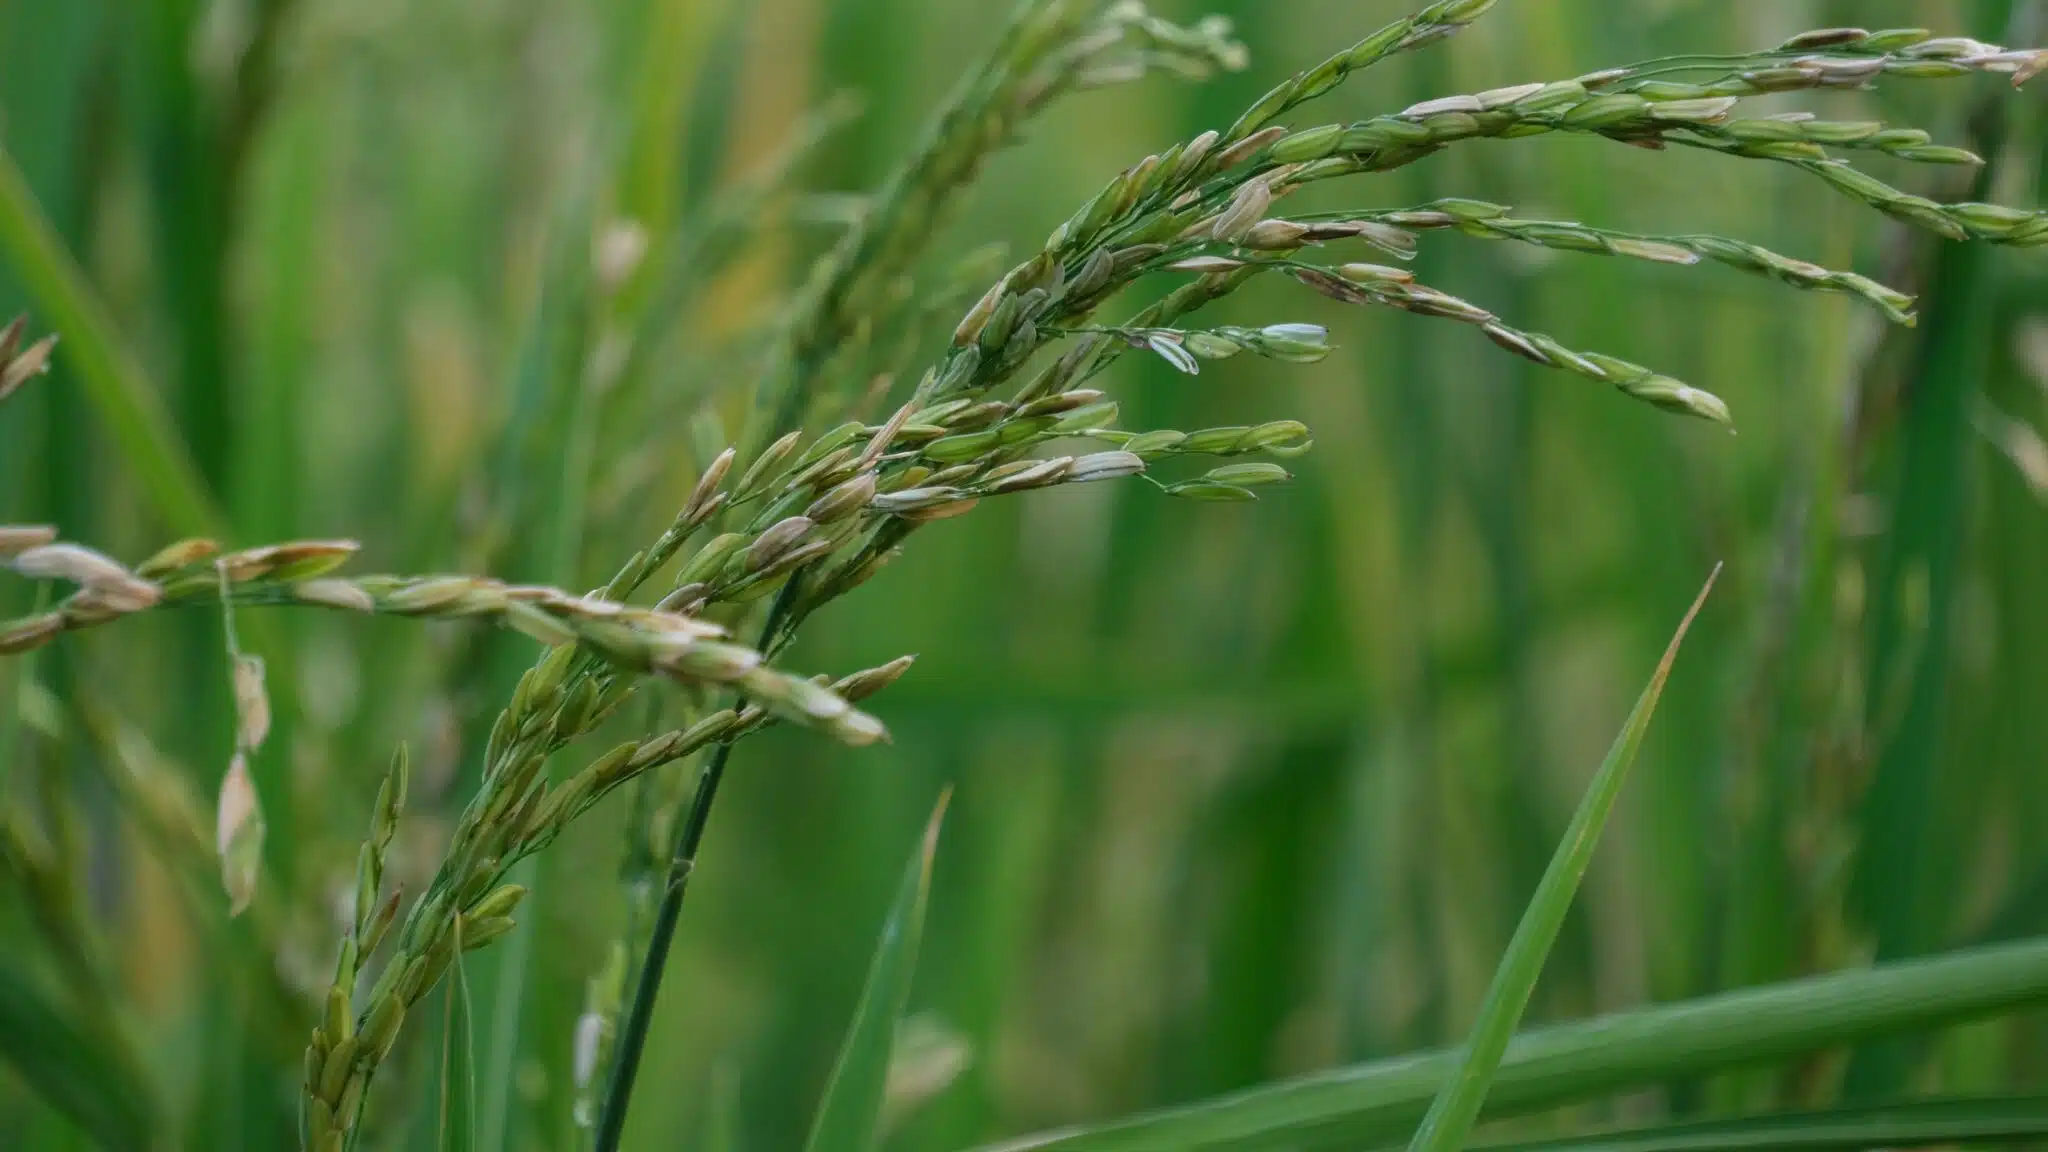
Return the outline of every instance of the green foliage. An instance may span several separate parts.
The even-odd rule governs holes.
[[[155,1114],[155,1105],[142,1094],[145,1076],[121,1038],[107,1029],[107,1018],[88,1004],[61,1002],[10,961],[0,968],[0,1043],[9,1065],[18,1069],[31,1088],[104,1148],[151,1148],[161,1122]]]
[[[30,317],[0,333],[0,935],[0,1127],[13,1147],[768,1147],[1535,1147],[1842,1147],[2038,1138],[2036,1006],[2048,997],[2039,764],[2048,493],[2039,319],[2039,109],[2007,91],[2040,70],[2030,0],[1972,7],[1973,28],[1820,29],[1753,52],[1742,39],[1815,12],[1760,1],[1664,4],[1655,19],[1602,2],[1251,5],[1183,24],[1110,0],[1016,0],[1005,14],[927,0],[360,5],[343,0],[0,7],[0,314]],[[1670,656],[1589,782],[1671,604],[1722,559],[1727,584],[1646,736]],[[933,869],[937,813],[905,871],[894,866],[937,791],[953,797],[946,867]],[[1941,26],[1953,5],[1885,0],[1885,20]],[[1702,423],[1574,391],[1575,377]]]

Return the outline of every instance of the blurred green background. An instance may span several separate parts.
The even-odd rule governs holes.
[[[791,664],[841,672],[917,652],[912,673],[874,702],[895,743],[854,753],[790,732],[744,744],[709,834],[635,1103],[630,1145],[666,1149],[725,1115],[749,1149],[799,1144],[905,857],[941,788],[954,787],[915,994],[936,1091],[903,1082],[890,1146],[941,1150],[1457,1039],[1581,789],[1691,596],[1716,560],[1729,567],[1680,661],[1633,782],[1538,992],[1532,1019],[1561,1019],[2048,928],[2048,516],[2046,285],[2036,257],[1910,236],[1786,167],[1549,138],[1475,144],[1323,195],[1333,205],[1397,206],[1455,193],[1621,229],[1726,233],[1925,293],[1918,329],[1888,332],[1859,304],[1736,275],[1425,236],[1419,274],[1520,324],[1666,371],[1728,399],[1739,437],[1507,357],[1463,327],[1354,309],[1263,282],[1214,311],[1217,322],[1324,322],[1340,350],[1313,367],[1238,358],[1185,378],[1149,357],[1127,357],[1106,379],[1132,429],[1304,419],[1318,438],[1295,483],[1250,506],[1176,502],[1135,481],[1008,498],[919,533],[901,561],[808,626]],[[997,5],[941,0],[3,0],[0,137],[174,420],[237,546],[312,535],[360,538],[364,570],[467,571],[588,588],[666,523],[721,437],[702,417],[710,398],[743,393],[738,355],[989,38]],[[104,717],[210,808],[231,738],[217,619],[199,612],[96,630],[40,654],[33,691],[0,662],[0,689],[24,711],[8,803],[76,812],[80,866],[153,1087],[190,1148],[276,1148],[307,1027],[265,990],[323,985],[357,840],[394,744],[413,749],[416,791],[396,866],[417,876],[474,780],[480,736],[531,644],[450,626],[272,613],[246,641],[270,660],[279,730],[255,767],[269,822],[266,929],[223,919],[111,797]],[[1234,17],[1251,67],[1195,85],[1163,77],[1065,100],[992,163],[933,267],[989,242],[1033,244],[1125,164],[1229,119],[1268,85],[1409,9],[1404,0],[1161,0],[1162,15]],[[1823,24],[1921,25],[2000,41],[2015,28],[2012,6],[1987,0],[1546,0],[1505,5],[1463,36],[1355,78],[1316,112],[1330,121],[1680,51],[1736,51]],[[570,1033],[621,918],[621,798],[544,858],[523,945],[477,955],[482,1073],[507,1148],[571,1147]],[[562,283],[607,226],[635,220],[659,255],[838,92],[864,108],[801,169],[802,188],[705,270],[678,307],[638,280],[623,291],[658,336],[576,440],[551,405],[609,351]],[[0,522],[42,522],[131,560],[186,532],[109,435],[61,346],[56,370],[0,410]],[[2040,100],[1980,79],[1786,100],[1921,125],[1993,158],[1987,191],[2017,206],[2039,204]],[[2041,1081],[2044,1023],[2024,1016],[1870,1054],[1849,1085],[1951,1091]],[[1613,1119],[1830,1099],[1841,1059],[1669,1085],[1579,1114]],[[0,1145],[37,1150],[85,1146],[59,1113],[0,1070]],[[0,891],[0,970],[44,980],[27,913]],[[1968,175],[1872,165],[1914,191],[1967,192]],[[6,313],[35,305],[10,261],[0,271]],[[20,581],[0,583],[0,618],[29,607]],[[432,1025],[419,1021],[415,1078],[432,1070]]]

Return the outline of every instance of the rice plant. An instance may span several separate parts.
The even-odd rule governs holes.
[[[1557,9],[1442,0],[1351,41],[1328,17],[1302,21],[1328,55],[1205,126],[1101,180],[1042,240],[1002,255],[967,241],[977,188],[1017,193],[1014,150],[1166,77],[1214,88],[1255,70],[1277,21],[1169,20],[1129,1],[1019,0],[872,191],[846,197],[805,190],[833,149],[863,142],[845,98],[790,116],[772,144],[745,136],[747,99],[785,100],[789,60],[771,54],[759,84],[725,70],[748,15],[656,0],[601,13],[417,16],[451,44],[488,31],[570,51],[553,21],[590,21],[595,126],[547,139],[526,107],[505,118],[546,179],[492,196],[512,237],[483,244],[510,270],[489,374],[474,314],[421,289],[402,347],[310,353],[298,334],[375,304],[309,295],[301,281],[365,220],[309,205],[339,131],[320,98],[350,83],[321,69],[403,70],[374,30],[306,0],[140,17],[115,31],[163,99],[121,106],[150,134],[142,177],[122,169],[83,208],[52,201],[34,178],[36,127],[0,152],[0,247],[31,313],[0,335],[10,473],[47,512],[1,527],[0,857],[10,920],[30,944],[0,966],[0,1045],[26,1147],[1317,1147],[1407,1142],[1429,1149],[1560,1140],[1627,1147],[1850,1147],[2025,1140],[2048,1134],[2022,1012],[2048,998],[2048,953],[2037,938],[2037,896],[1995,885],[1991,931],[1958,941],[1939,898],[1977,872],[2025,857],[2026,777],[1934,786],[1953,657],[1972,676],[1957,568],[1962,386],[1928,381],[2028,352],[2017,273],[1981,271],[1992,251],[2048,244],[2032,186],[2010,175],[2032,106],[1985,96],[1959,144],[1896,121],[1876,102],[2048,69],[2048,52],[1915,28],[1818,28],[1771,48],[1665,56],[1504,87],[1445,83],[1448,65],[1413,63],[1399,110],[1324,114],[1343,94],[1508,20],[1532,37]],[[1188,505],[1161,535],[1291,533],[1297,517],[1275,495],[1331,459],[1329,437],[1283,409],[1215,419],[1159,391],[1320,364],[1419,374],[1396,385],[1415,420],[1384,471],[1333,464],[1352,480],[1320,536],[1389,533],[1415,634],[1440,626],[1431,529],[1448,501],[1469,499],[1522,679],[1502,739],[1536,746],[1559,721],[1534,705],[1523,534],[1568,518],[1529,502],[1526,472],[1449,468],[1440,486],[1420,452],[1486,445],[1494,416],[1437,406],[1431,372],[1514,371],[1487,399],[1526,416],[1565,376],[1605,385],[1705,429],[1771,406],[1774,379],[1727,400],[1678,365],[1769,334],[1680,315],[1656,367],[1587,345],[1621,336],[1597,297],[1593,333],[1568,336],[1569,263],[1532,263],[1520,279],[1454,274],[1465,239],[1478,261],[1622,257],[1626,274],[1706,277],[1719,265],[1817,295],[1769,304],[1849,385],[1826,431],[1808,405],[1759,415],[1825,446],[1788,502],[1787,529],[1746,550],[1734,591],[1756,650],[1718,664],[1757,703],[1694,766],[1722,774],[1688,806],[1670,763],[1659,774],[1644,860],[1671,924],[1664,1004],[1616,1012],[1598,966],[1613,899],[1596,937],[1571,913],[1671,674],[1676,639],[1551,854],[1535,778],[1469,792],[1376,754],[1369,798],[1418,802],[1426,825],[1464,825],[1433,873],[1412,861],[1371,882],[1332,879],[1414,836],[1359,818],[1337,775],[1279,757],[1283,782],[1177,783],[1191,863],[1099,844],[1103,865],[1063,859],[1087,823],[1058,790],[996,772],[975,788],[981,865],[949,881],[941,820],[969,803],[904,790],[893,808],[931,813],[913,836],[862,817],[861,790],[956,782],[948,751],[904,740],[891,703],[928,681],[908,650],[979,581],[1013,582],[1001,607],[1054,691],[1129,689],[1196,652],[1249,661],[1226,616],[1174,611],[1170,583],[1124,587],[1173,644],[1085,680],[1085,611],[1061,602],[1116,581],[1062,541],[1086,536],[1104,488]],[[1118,964],[1228,1022],[1195,1056],[1168,1033],[1157,1079],[1101,1052],[1035,1052],[998,1026],[1003,996],[1048,980],[1050,1011],[1158,1025],[1046,956],[1029,976],[1030,920],[983,912],[988,934],[942,968],[968,1037],[913,1011],[920,952],[954,910],[1077,880],[1107,885],[1096,927],[1116,926],[1131,868],[1173,875],[1248,919],[1200,966],[1136,945]],[[1435,183],[1492,174],[1532,150],[1579,148],[1559,169],[1583,177],[1621,145],[1826,196],[1828,234],[1769,245],[1647,218],[1707,202],[1681,188],[1608,196],[1613,224],[1555,217],[1559,188],[1511,178],[1519,209]],[[872,938],[871,919],[836,933],[812,884],[873,872],[895,895],[851,1006],[810,988],[810,936]],[[691,944],[740,935],[777,853],[801,852],[819,802],[850,849],[803,873],[764,977],[720,972],[762,961]],[[1648,454],[1584,487],[1684,525],[1680,433],[1599,411],[1605,435]],[[1034,523],[1037,553],[899,582],[921,549]],[[1121,735],[1101,769],[1141,783],[1161,766],[1200,764],[1200,709],[1180,733]],[[720,1007],[751,1014],[757,1044],[783,1032],[827,1043],[751,1061],[750,1106],[702,1056],[735,1047]],[[1419,669],[1394,670],[1380,703],[1431,738],[1447,685],[1442,638]],[[731,118],[752,161],[714,188],[679,190],[704,124]],[[480,233],[474,208],[430,187],[401,235],[431,242]],[[1364,969],[1362,947],[1411,949],[1392,1010],[1330,966]],[[203,974],[149,1006],[143,940],[174,942]],[[88,221],[155,226],[145,270],[80,241]],[[1851,270],[1854,220],[1891,225],[1888,260],[1902,283]],[[397,416],[313,385],[408,373]],[[1269,638],[1274,668],[1310,668],[1331,618]],[[1581,594],[1670,612],[1632,564]],[[1513,912],[1513,936],[1446,941],[1461,910]],[[1315,900],[1345,904],[1326,948],[1292,939]],[[1896,521],[1859,529],[1855,505],[1897,477]],[[888,647],[841,661],[826,636],[845,618]],[[1979,721],[2024,760],[2043,746],[2023,720]],[[1273,600],[1272,575],[1240,565],[1226,601]],[[2005,1030],[1931,1052],[1922,1036],[1963,1021]],[[2022,468],[2039,442],[2011,416],[1995,443]],[[1237,708],[1277,716],[1287,701],[1240,681]],[[1641,1087],[1663,1094],[1650,1112],[1588,1104]],[[1960,828],[1997,823],[1998,853],[1971,856]],[[1482,41],[1523,71],[1541,40]],[[1856,336],[1838,303],[1909,336]],[[1579,1106],[1547,1127],[1480,1122]],[[1518,1031],[1530,1007],[1583,1020]],[[84,497],[114,483],[145,516]],[[1294,980],[1340,1002],[1288,1004]],[[1995,618],[2028,619],[2016,585]]]

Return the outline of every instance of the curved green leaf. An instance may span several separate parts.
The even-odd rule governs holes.
[[[1717,564],[1673,635],[1662,658],[1622,730],[1587,789],[1522,918],[1495,973],[1459,1067],[1439,1092],[1410,1144],[1411,1152],[1454,1152],[1464,1146],[1501,1059],[1527,1005],[1632,764],[1686,632],[1710,593],[1721,566]]]
[[[1929,1029],[2048,1001],[2048,938],[1790,981],[1526,1032],[1508,1045],[1481,1115],[1524,1113],[1672,1079],[1761,1064],[1865,1039]],[[1413,1128],[1446,1078],[1460,1065],[1461,1052],[1442,1049],[1348,1067],[1139,1116],[1029,1136],[1000,1146],[1005,1149],[1050,1148],[1095,1152],[1171,1148],[1304,1148],[1400,1141]]]
[[[1941,1144],[2019,1141],[2048,1136],[2048,1096],[1945,1098],[1647,1127],[1609,1133],[1532,1142],[1490,1142],[1472,1146],[1484,1152],[1816,1152],[1828,1149],[1900,1148]]]
[[[806,1152],[863,1152],[873,1146],[898,1026],[907,1006],[928,898],[933,860],[949,795],[942,795],[929,820],[919,848],[908,863],[873,957],[868,978],[806,1143]]]

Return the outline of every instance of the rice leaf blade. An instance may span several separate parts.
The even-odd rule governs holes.
[[[898,1026],[907,1005],[930,890],[932,866],[949,795],[941,797],[928,822],[919,847],[907,865],[875,951],[868,978],[806,1141],[806,1152],[860,1152],[873,1147]]]
[[[1917,1032],[2048,1002],[2048,940],[2032,940],[1799,979],[1523,1032],[1507,1047],[1486,1098],[1483,1118],[1520,1114],[1682,1077],[1753,1067],[1864,1039]],[[1120,1152],[1162,1148],[1318,1148],[1398,1141],[1411,1130],[1463,1057],[1457,1049],[1435,1049],[1360,1064],[1152,1112],[1030,1136],[999,1145],[1006,1152],[1035,1148]]]
[[[2048,1135],[2048,1096],[1999,1096],[1932,1099],[1671,1124],[1533,1142],[1485,1142],[1473,1146],[1486,1152],[1793,1152],[1797,1150],[1899,1148],[1966,1143],[1976,1144],[2027,1141]]]
[[[1463,1147],[1482,1106],[1490,1084],[1530,998],[1629,771],[1681,645],[1720,572],[1717,564],[1677,629],[1642,695],[1588,788],[1499,965],[1456,1073],[1444,1085],[1412,1140],[1410,1152],[1452,1152]]]

